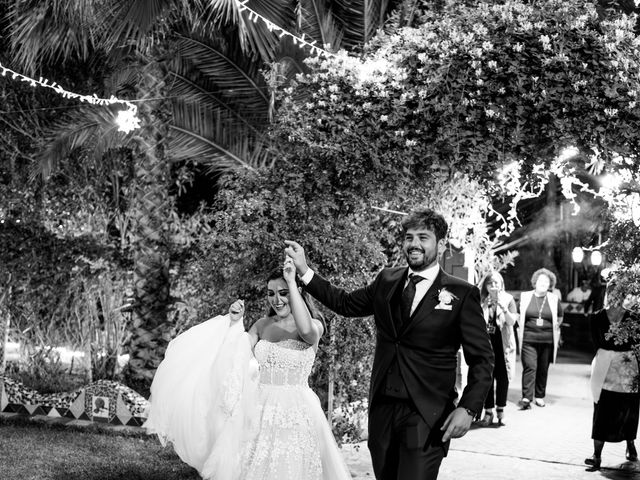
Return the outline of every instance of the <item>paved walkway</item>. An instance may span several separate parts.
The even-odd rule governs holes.
[[[551,366],[547,394],[547,406],[543,408],[533,406],[531,410],[519,411],[515,403],[520,399],[520,364],[510,390],[504,428],[473,428],[464,438],[453,440],[448,457],[444,459],[440,472],[439,480],[455,480],[467,478],[475,480],[530,480],[635,479],[640,480],[640,463],[626,462],[625,457],[625,443],[606,444],[602,456],[603,461],[602,470],[595,472],[587,472],[583,460],[592,454],[591,421],[593,409],[589,390],[590,354],[574,353],[561,354],[559,363]],[[344,447],[344,451],[355,480],[374,479],[366,445],[361,443],[358,450],[351,445]]]

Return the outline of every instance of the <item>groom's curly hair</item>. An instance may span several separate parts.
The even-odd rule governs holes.
[[[403,235],[408,229],[415,228],[427,228],[434,232],[437,240],[445,239],[448,232],[448,225],[442,214],[430,209],[422,209],[420,210],[416,210],[410,213],[409,216],[402,221],[402,225]]]

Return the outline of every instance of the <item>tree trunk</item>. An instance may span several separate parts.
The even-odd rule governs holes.
[[[11,276],[10,274],[5,285],[0,285],[0,376],[4,375],[6,367],[6,346],[8,339],[8,335],[10,324],[10,312],[8,306],[11,293]]]
[[[93,383],[93,358],[92,353],[91,342],[89,341],[83,345],[83,351],[84,355],[82,365],[83,372],[86,378],[86,382],[89,384]]]
[[[171,210],[171,200],[169,196],[169,161],[165,151],[168,131],[165,101],[161,100],[165,96],[164,73],[156,63],[145,67],[140,87],[141,94],[139,98],[151,100],[138,102],[142,130],[136,140],[138,145],[135,154],[135,187],[134,201],[131,206],[133,259],[134,263],[133,282],[134,300],[132,322],[128,345],[129,363],[124,373],[127,384],[146,397],[154,374],[162,359],[169,340],[168,336],[167,315],[169,299],[169,245],[165,225]]]

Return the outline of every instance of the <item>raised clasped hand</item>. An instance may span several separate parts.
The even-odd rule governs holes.
[[[229,314],[231,322],[235,322],[241,320],[244,315],[244,301],[240,299],[231,304],[229,308]]]
[[[283,276],[286,282],[290,284],[291,283],[295,283],[296,268],[293,259],[287,255],[284,262],[283,269]]]
[[[292,260],[299,275],[303,275],[307,272],[308,268],[307,264],[304,250],[302,246],[295,241],[285,240],[285,244],[288,246],[285,249],[285,255]]]

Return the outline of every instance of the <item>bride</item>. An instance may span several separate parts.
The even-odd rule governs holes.
[[[345,480],[351,478],[322,410],[318,397],[307,384],[324,327],[297,284],[294,263],[287,257],[283,268],[275,271],[267,278],[267,297],[270,313],[256,322],[247,333],[243,328],[244,303],[240,299],[231,305],[228,315],[216,317],[192,328],[175,338],[169,346],[152,382],[149,417],[144,426],[148,432],[158,434],[163,444],[170,441],[182,460],[197,469],[203,478],[209,480]]]

